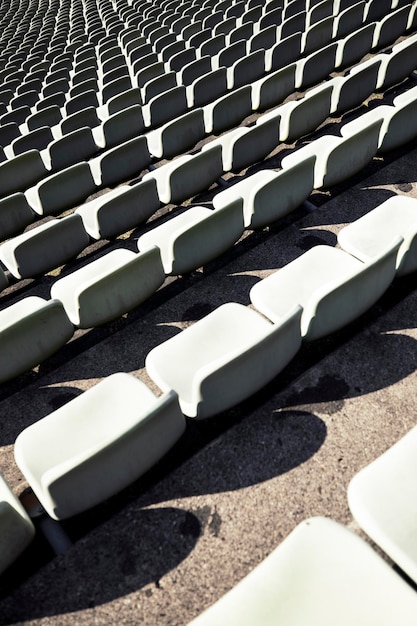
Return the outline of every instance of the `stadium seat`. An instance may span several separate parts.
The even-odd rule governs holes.
[[[146,357],[145,364],[148,374],[163,391],[172,388],[178,393],[181,409],[186,416],[198,419],[208,418],[239,403],[260,389],[276,376],[295,355],[301,345],[300,328],[301,307],[290,308],[280,324],[272,324],[256,312],[238,303],[230,302],[219,307],[178,334],[152,349]]]
[[[411,626],[416,605],[416,594],[367,543],[352,531],[331,519],[317,517],[308,519],[299,524],[265,560],[215,604],[191,622],[188,626],[251,626],[256,623],[271,626],[278,623],[301,624],[308,622],[310,626],[326,626],[337,622],[339,626],[366,626],[370,623],[377,623],[381,626],[389,626],[398,620],[405,626]]]
[[[402,276],[417,270],[417,199],[397,195],[390,198],[382,203],[372,210],[339,231],[338,236],[339,245],[345,250],[363,262],[371,261],[386,247],[395,235],[402,237],[403,242],[399,249],[396,264],[396,276]]]
[[[213,207],[219,208],[241,198],[243,203],[244,227],[250,229],[262,228],[269,225],[294,210],[306,200],[313,190],[315,157],[311,156],[292,166],[277,172],[266,170],[262,170],[231,186],[215,195],[213,199]]]
[[[303,307],[301,322],[301,333],[304,340],[310,341],[327,335],[341,328],[358,317],[377,301],[389,286],[394,278],[397,253],[403,241],[401,237],[395,237],[371,260],[364,263],[342,250],[323,245],[317,245],[276,272],[254,285],[249,294],[254,306],[267,317],[278,324],[286,314],[289,307],[297,303]]]
[[[12,491],[1,473],[0,476],[0,535],[1,539],[0,550],[0,573],[2,573],[17,559],[34,538],[35,532],[35,527],[18,499]]]
[[[12,238],[0,245],[0,260],[5,265],[12,275],[19,279],[33,277],[43,274],[65,263],[79,254],[89,244],[89,238],[84,228],[80,215],[70,215],[61,219],[54,219]]]
[[[179,275],[188,273],[198,268],[217,257],[233,245],[243,233],[244,226],[243,221],[242,204],[239,198],[230,204],[215,210],[205,207],[195,206],[159,225],[155,226],[149,231],[139,237],[138,242],[138,247],[140,251],[150,250],[155,245],[160,249],[165,274]]]
[[[47,513],[54,519],[65,519],[90,508],[117,493],[138,478],[159,460],[179,438],[185,429],[185,421],[179,409],[176,395],[170,391],[159,398],[141,381],[127,373],[116,373],[109,376],[92,388],[22,431],[16,440],[14,449],[16,461]]]
[[[84,204],[75,210],[80,215],[83,221],[85,230],[94,239],[111,239],[139,225],[159,209],[160,203],[155,180],[142,181],[132,186],[124,185],[119,186],[103,195]]]
[[[69,320],[61,303],[56,300],[46,300],[37,296],[28,296],[0,311],[0,346],[0,381],[5,382],[27,371],[42,362],[54,353],[72,337],[74,328]]]
[[[204,190],[209,188],[223,173],[221,151],[221,146],[214,146],[211,150],[207,149],[194,155],[184,155],[144,175],[143,180],[155,179],[157,185],[158,195],[161,202],[165,204],[176,203],[191,197]]]
[[[417,430],[415,426],[379,457],[359,471],[350,482],[348,489],[349,506],[358,524],[373,541],[410,577],[412,581],[417,582],[417,548],[414,531],[414,523],[416,510],[415,501],[413,497],[416,471]]]
[[[159,250],[154,248],[141,254],[137,254],[129,250],[118,248],[111,251],[77,270],[55,281],[51,288],[51,297],[61,301],[70,320],[77,328],[88,328],[98,326],[114,319],[128,312],[140,304],[156,291],[162,284],[165,278]]]
[[[96,191],[96,186],[93,179],[89,165],[83,161],[77,164],[69,167],[59,172],[43,178],[40,182],[26,190],[25,195],[32,210],[40,215],[57,215],[67,209],[75,206],[86,199],[89,195]]]

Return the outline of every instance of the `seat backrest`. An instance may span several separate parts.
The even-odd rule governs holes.
[[[0,164],[0,196],[5,196],[18,191],[23,191],[39,181],[49,173],[44,163],[38,150],[33,149]]]
[[[84,227],[80,216],[73,214],[59,220],[52,220],[13,238],[0,246],[0,258],[12,274],[17,278],[28,278],[43,274],[65,263],[76,256],[88,245],[89,239]]]
[[[299,207],[312,193],[314,185],[314,172],[315,156],[311,156],[291,166],[276,172],[262,170],[219,193],[213,199],[213,205],[217,208],[240,198],[242,199],[245,228],[255,229],[267,226]]]
[[[312,340],[335,331],[357,318],[375,303],[387,289],[395,277],[396,267],[396,262],[398,251],[403,241],[402,237],[396,237],[382,253],[367,263],[363,263],[363,267],[346,278],[342,278],[339,284],[326,286],[316,292],[304,309],[306,324],[302,329],[303,339]]]
[[[0,242],[20,232],[34,220],[34,213],[30,207],[25,196],[22,192],[18,192],[9,195],[0,200]]]
[[[99,156],[94,159],[90,160],[90,167],[97,186],[112,186],[132,178],[139,176],[143,169],[147,168],[151,160],[149,152],[147,140],[145,136],[138,136],[105,151]]]
[[[0,323],[2,338],[2,348],[0,356],[0,381],[4,382],[13,378],[39,364],[63,346],[72,336],[75,329],[69,320],[61,303],[56,300],[46,301],[42,298],[35,296],[29,296],[2,310],[0,316]]]
[[[47,149],[50,159],[51,165],[51,169],[55,170],[59,170],[79,162],[87,160],[98,152],[99,147],[96,143],[91,128],[84,127],[77,130],[73,131],[50,143]]]
[[[238,124],[247,116],[251,113],[252,109],[251,86],[247,85],[226,94],[215,101],[205,106],[204,109],[205,129],[207,134],[217,134]]]
[[[392,51],[382,56],[382,61],[378,78],[377,89],[383,90],[400,82],[409,76],[415,70],[415,56],[417,48],[417,33],[410,36],[402,42],[393,46]]]
[[[273,24],[270,26],[263,29],[256,33],[248,39],[247,44],[247,52],[254,52],[261,49],[265,50],[271,48],[277,42],[278,34],[277,30],[277,26]],[[247,24],[246,27],[251,25]]]
[[[339,81],[335,82],[332,95],[331,114],[339,114],[354,108],[364,102],[376,88],[381,62],[381,58],[375,57],[360,64]]]
[[[27,199],[30,205],[35,212],[41,215],[56,215],[67,209],[75,206],[85,199],[96,190],[96,187],[88,163],[80,162],[51,175],[42,180],[36,185],[28,189],[25,193]]]
[[[339,39],[347,36],[363,25],[364,13],[366,4],[365,0],[357,1],[355,2],[350,2],[349,6],[344,6],[340,9],[335,17],[333,35],[334,39]]]
[[[92,129],[100,125],[101,121],[97,114],[97,109],[94,107],[87,107],[87,108],[67,116],[60,123],[61,134],[65,135],[85,127]]]
[[[53,139],[53,135],[51,129],[46,126],[34,130],[22,136],[15,139],[11,144],[11,148],[14,155],[16,156],[32,149],[41,150],[45,148]]]
[[[217,257],[232,246],[242,234],[244,229],[241,202],[237,200],[219,209],[215,209],[206,215],[202,220],[181,229],[173,234],[172,241],[172,263],[171,274],[183,274],[198,268]]]
[[[227,354],[223,359],[219,359],[197,371],[193,381],[193,391],[196,397],[201,399],[198,406],[197,418],[201,419],[217,413],[234,405],[258,390],[267,384],[293,358],[300,348],[301,344],[300,322],[302,311],[301,307],[297,306],[291,310],[281,323],[271,325],[262,338],[258,337],[238,353],[234,355]],[[220,388],[224,392],[219,394]]]
[[[315,23],[308,27],[302,37],[302,46],[303,54],[308,54],[330,43],[333,38],[333,34],[334,20],[333,16],[329,16]]]
[[[188,150],[194,147],[205,135],[204,116],[202,108],[195,108],[160,127],[147,135],[149,150],[152,155],[158,158],[170,158]]]
[[[202,106],[214,101],[227,93],[227,69],[223,67],[216,70],[211,71],[195,80],[192,84],[187,87],[187,98],[188,106],[191,107],[195,106],[197,107]]]
[[[376,49],[384,47],[394,42],[399,37],[405,33],[410,13],[410,5],[407,5],[400,8],[382,18],[378,24],[375,30],[373,44],[373,49]]]
[[[152,98],[173,88],[177,86],[177,74],[174,72],[168,72],[160,75],[150,80],[145,84],[141,90],[143,103],[145,104],[149,102]]]
[[[155,179],[150,179],[131,186],[119,187],[115,190],[84,204],[75,211],[82,216],[85,230],[95,239],[111,239],[140,225],[159,209],[160,205]]]
[[[335,69],[337,49],[337,43],[333,42],[321,49],[309,55],[304,59],[300,59],[297,63],[296,83],[295,87],[303,89],[318,83],[327,78]]]
[[[262,77],[265,72],[265,51],[262,49],[252,52],[235,62],[228,70],[228,89],[236,89],[244,85],[249,84],[261,77]]]
[[[336,61],[335,66],[338,70],[357,63],[360,59],[370,53],[372,49],[375,30],[377,25],[373,22],[360,28],[339,42],[336,57]]]
[[[167,91],[151,99],[148,104],[142,108],[146,127],[156,127],[165,123],[186,112],[188,108],[186,93],[186,87],[181,85]]]
[[[138,103],[109,116],[102,124],[102,129],[106,150],[113,147],[142,134],[145,128],[142,113],[142,108]]]
[[[26,122],[28,130],[31,131],[46,126],[51,127],[57,125],[62,119],[62,113],[60,107],[56,105],[54,105],[47,108],[32,114],[27,118]]]

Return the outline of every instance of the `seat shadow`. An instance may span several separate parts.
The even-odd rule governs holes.
[[[115,517],[78,541],[64,554],[57,556],[23,582],[25,566],[30,570],[30,551],[25,552],[0,579],[0,624],[15,624],[24,621],[62,615],[95,607],[129,595],[147,585],[158,587],[159,579],[176,567],[189,555],[195,546],[201,533],[200,521],[191,512],[171,507],[157,509],[143,510],[132,503]],[[152,593],[152,586],[147,593]]]
[[[307,411],[299,410],[276,410],[276,399],[271,399],[244,419],[238,415],[239,422],[233,424],[233,412],[227,412],[233,425],[220,436],[213,439],[184,463],[175,471],[171,471],[167,477],[145,492],[139,498],[142,505],[157,504],[168,500],[240,490],[267,481],[285,473],[305,462],[317,452],[325,440],[327,431],[325,423],[315,415]],[[222,428],[220,421],[226,419],[225,414],[206,421],[188,421],[186,434],[183,439],[183,448],[190,448],[201,440],[210,439],[210,432],[215,432]],[[130,488],[136,490],[135,484]]]
[[[389,330],[378,333],[363,333],[358,337],[356,342],[349,342],[343,346],[344,358],[337,360],[337,354],[327,359],[326,366],[321,371],[321,375],[312,382],[307,379],[305,385],[292,385],[287,387],[282,395],[283,406],[287,408],[311,408],[318,404],[322,406],[329,405],[329,410],[333,410],[330,404],[376,392],[394,385],[403,380],[415,372],[417,361],[417,340],[405,334],[394,334],[391,327]],[[314,350],[312,343],[308,349]]]

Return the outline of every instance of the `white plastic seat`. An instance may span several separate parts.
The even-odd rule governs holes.
[[[244,226],[249,229],[263,228],[291,212],[301,205],[309,196],[313,190],[315,156],[311,156],[289,168],[276,172],[268,170],[262,170],[242,180],[217,194],[213,199],[213,206],[218,209],[240,198],[243,204]]]
[[[378,154],[387,152],[412,140],[417,134],[417,125],[414,121],[414,113],[417,106],[417,102],[412,97],[396,100],[397,106],[381,105],[370,110],[359,118],[344,125],[341,129],[342,136],[348,136],[364,127],[365,124],[369,125],[381,121],[378,144]]]
[[[339,231],[338,242],[342,248],[363,262],[369,261],[379,255],[395,235],[402,237],[404,241],[399,249],[396,264],[396,275],[401,276],[417,270],[417,199],[398,195],[390,198],[360,218]]]
[[[23,430],[16,439],[14,450],[16,461],[45,510],[53,519],[65,519],[81,512],[99,503],[120,491],[147,471],[173,446],[185,429],[185,421],[179,409],[176,395],[170,391],[159,398],[142,382],[129,374],[117,373],[108,377],[70,402]]]
[[[50,173],[41,157],[40,152],[36,150],[31,150],[22,154],[7,161],[0,163],[0,196],[3,197],[12,193],[22,191],[35,184]]]
[[[165,277],[159,251],[155,248],[139,255],[129,250],[123,249],[115,249],[71,273],[57,280],[51,287],[51,297],[61,301],[69,318],[74,325],[80,328],[88,328],[98,326],[114,319],[133,309],[155,292],[163,284]]]
[[[37,296],[29,296],[0,311],[0,382],[7,381],[39,364],[55,352],[73,336],[74,328],[66,314],[61,302],[54,300],[47,301]]]
[[[186,95],[186,86],[178,86],[154,97],[142,108],[143,117],[146,128],[157,127],[187,112],[188,107]]]
[[[224,172],[233,171],[241,171],[246,167],[264,159],[266,156],[276,148],[279,142],[279,122],[274,118],[264,120],[260,117],[258,121],[254,126],[248,127],[239,127],[223,135],[219,138],[203,146],[202,150],[210,149],[214,146],[218,145],[222,147],[222,159]]]
[[[357,523],[374,542],[416,583],[417,579],[417,543],[415,533],[415,522],[417,511],[415,495],[415,489],[417,470],[417,428],[414,427],[378,458],[362,469],[353,477],[348,488],[348,496],[349,506]]]
[[[63,212],[66,209],[71,208],[84,201],[91,194],[97,189],[91,173],[88,163],[80,162],[61,171],[44,178],[34,186],[29,188],[25,193],[26,198],[32,210],[40,215],[56,215]]]
[[[378,22],[375,30],[372,48],[375,49],[384,47],[392,43],[406,31],[408,20],[410,13],[410,6],[404,6],[392,12],[385,16]]]
[[[20,232],[34,220],[35,214],[29,205],[25,196],[22,192],[16,192],[18,193],[11,194],[0,200],[0,242]]]
[[[70,215],[61,219],[54,219],[13,238],[0,245],[0,259],[14,277],[23,278],[33,277],[49,271],[65,263],[72,258],[76,257],[89,243],[89,237],[85,230],[80,215]]]
[[[268,113],[261,118],[266,121],[279,116],[279,140],[290,144],[295,140],[318,128],[330,115],[331,101],[333,90],[333,85],[332,81],[328,81],[323,84],[308,91],[304,97],[287,103]]]
[[[347,67],[356,63],[363,57],[367,55],[371,51],[373,42],[374,34],[376,27],[376,23],[372,23],[366,25],[350,34],[338,42],[337,47],[335,66],[339,71],[343,68]]]
[[[275,71],[252,83],[252,107],[253,111],[264,110],[276,106],[285,100],[295,89],[295,82],[297,63],[292,63],[281,69]]]
[[[325,336],[341,328],[355,319],[372,306],[388,288],[395,276],[396,257],[403,240],[399,237],[390,240],[389,245],[384,246],[383,250],[371,260],[363,263],[343,250],[323,245],[316,246],[296,259],[253,286],[250,292],[250,298],[255,307],[274,322],[279,322],[286,314],[289,307],[298,304],[302,306],[301,331],[303,339],[312,340]]]
[[[103,187],[113,186],[117,184],[138,176],[150,163],[151,157],[149,153],[147,140],[145,136],[137,136],[114,147],[104,151],[98,156],[89,161],[89,166],[96,185]]]
[[[157,185],[158,195],[162,204],[176,203],[189,198],[204,190],[208,189],[214,182],[218,180],[223,173],[222,158],[222,151],[221,146],[214,146],[210,149],[205,150],[193,155],[183,155],[164,165],[144,175],[143,180],[155,179]]]
[[[214,101],[227,93],[227,68],[223,67],[217,70],[213,70],[202,76],[196,79],[186,89],[187,102],[189,108],[203,106]]]
[[[204,106],[204,111],[205,129],[207,134],[218,134],[236,125],[240,124],[242,120],[252,112],[251,86],[246,85],[227,94]]]
[[[157,346],[148,354],[145,363],[148,374],[162,390],[174,389],[178,393],[181,409],[185,415],[199,419],[207,418],[229,408],[250,396],[274,378],[294,356],[301,344],[300,329],[301,308],[291,308],[281,323],[274,325],[250,308],[230,301],[219,307],[183,331]]]
[[[168,122],[162,126],[147,134],[147,140],[150,154],[158,159],[162,158],[167,159],[180,154],[194,147],[205,135],[204,114],[202,108],[196,108]]]
[[[393,85],[402,81],[410,75],[416,68],[415,60],[417,47],[417,34],[413,34],[394,46],[389,54],[380,54],[381,64],[377,85],[377,89],[384,90]]]
[[[379,144],[379,135],[383,121],[380,117],[370,122],[361,124],[360,119],[355,120],[355,126],[351,128],[351,132],[342,137],[330,135],[325,135],[284,157],[281,164],[284,168],[295,164],[300,160],[312,155],[316,156],[314,188],[318,189],[322,187],[326,188],[339,183],[360,171],[376,155]]]
[[[296,83],[295,85],[297,89],[304,89],[320,82],[325,79],[335,70],[337,49],[337,43],[333,42],[319,50],[310,54],[306,57],[301,59],[297,62]]]
[[[183,213],[174,217],[158,226],[154,226],[151,230],[140,236],[138,240],[138,247],[140,251],[150,250],[154,245],[160,249],[165,273],[176,275],[185,274],[202,266],[218,256],[232,246],[244,232],[242,202],[238,199],[230,204],[215,210],[199,206],[191,207]]]
[[[369,626],[374,623],[383,626],[391,626],[395,623],[410,626],[414,624],[417,600],[415,592],[368,544],[352,531],[328,518],[310,518],[298,525],[267,558],[215,604],[191,622],[188,626],[251,626],[258,624],[273,626],[280,624],[287,626],[335,626]]]
[[[87,202],[76,209],[75,213],[81,216],[86,232],[94,239],[111,239],[138,226],[159,209],[160,203],[155,180],[142,181],[132,186],[122,185],[97,198]]]
[[[295,62],[300,58],[302,51],[302,32],[298,32],[285,38],[281,39],[270,49],[266,50],[265,61],[265,68],[267,72],[285,68],[290,64]]]
[[[378,153],[383,154],[414,140],[417,135],[417,125],[415,121],[415,113],[417,109],[417,89],[414,88],[394,98],[393,106],[388,106],[376,107],[374,114],[377,116],[383,114],[383,123],[381,127]]]
[[[355,30],[362,26],[365,6],[365,1],[354,0],[349,6],[343,6],[339,5],[337,9],[337,14],[335,15],[333,35],[333,39],[339,39],[347,36]]]
[[[381,60],[381,58],[372,58],[369,60],[361,63],[350,71],[346,76],[338,77],[332,79],[333,87],[331,109],[332,114],[339,114],[358,106],[374,92],[376,88]]]
[[[18,499],[12,491],[2,475],[0,473],[0,573],[3,573],[22,553],[31,542],[35,534],[35,527]]]

